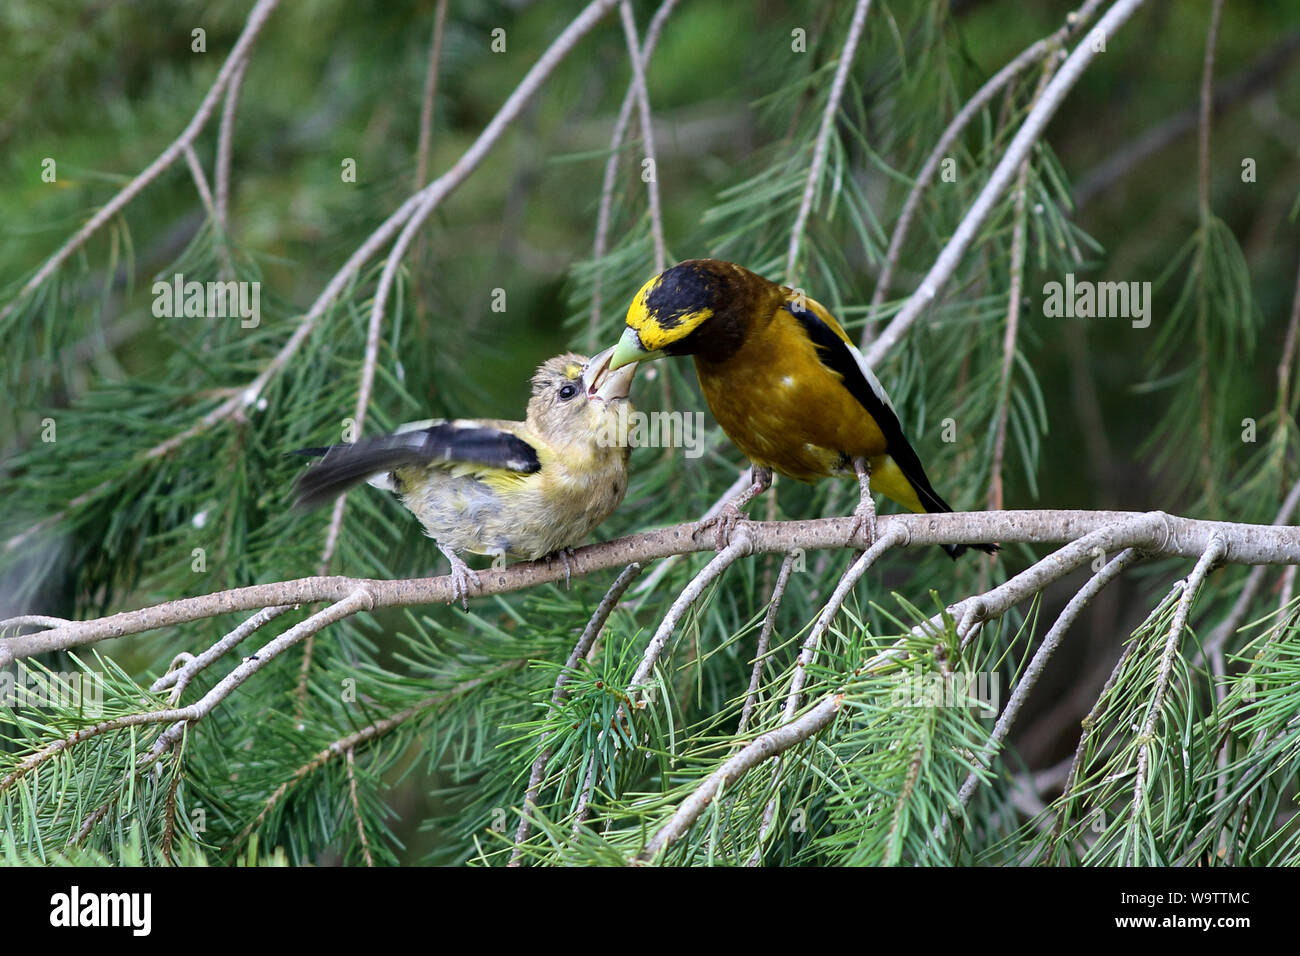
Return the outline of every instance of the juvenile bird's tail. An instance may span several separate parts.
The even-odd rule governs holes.
[[[318,506],[342,494],[354,486],[402,466],[430,460],[423,432],[412,432],[365,439],[356,443],[298,450],[295,454],[314,456],[323,455],[323,460],[299,476],[294,487],[296,506],[306,508]]]
[[[410,423],[394,434],[361,440],[355,443],[303,449],[296,453],[312,456],[323,455],[323,460],[300,476],[295,484],[296,504],[301,507],[313,507],[340,495],[356,484],[378,478],[405,465],[450,465],[466,463],[528,475],[540,469],[540,461],[535,447],[513,434],[493,426],[468,420]]]

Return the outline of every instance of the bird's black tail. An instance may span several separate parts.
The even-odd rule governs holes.
[[[541,468],[537,450],[522,438],[494,426],[467,421],[436,421],[429,426],[325,448],[301,449],[298,454],[325,456],[322,461],[301,475],[295,484],[296,504],[301,507],[312,507],[330,500],[375,475],[390,472],[405,465],[467,463],[525,474],[536,472]]]
[[[954,510],[939,496],[930,483],[914,451],[908,445],[903,455],[895,454],[891,448],[891,457],[908,480],[927,513],[950,513]],[[945,545],[941,546],[954,561],[970,548],[989,554],[996,554],[1000,546],[990,543],[967,545]]]
[[[385,473],[402,466],[428,460],[424,437],[419,431],[360,440],[356,443],[298,450],[295,454],[313,456],[324,455],[323,459],[298,477],[294,485],[295,505],[302,508],[311,508],[325,503],[375,475]]]

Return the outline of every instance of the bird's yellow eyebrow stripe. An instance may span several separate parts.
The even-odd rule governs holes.
[[[582,366],[577,364],[570,364],[564,369],[564,374],[567,379],[574,380],[580,378],[582,371]]]

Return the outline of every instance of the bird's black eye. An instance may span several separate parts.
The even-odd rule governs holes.
[[[574,383],[570,382],[563,385],[559,391],[559,397],[563,402],[571,399],[577,395],[579,391],[579,387]]]

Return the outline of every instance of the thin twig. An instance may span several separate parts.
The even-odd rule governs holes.
[[[666,644],[681,620],[710,584],[738,559],[753,550],[748,527],[743,527],[736,530],[730,543],[711,560],[680,593],[669,609],[644,652],[642,660],[629,683],[629,700],[635,702],[640,690],[645,686]]]
[[[212,192],[201,164],[192,146],[186,146],[184,150],[184,156],[202,203],[209,217],[215,221],[216,217],[216,211]]]
[[[145,169],[96,212],[85,225],[51,256],[23,286],[11,302],[0,310],[1,325],[27,296],[42,284],[104,225],[111,220],[141,192],[164,172],[192,146],[213,112],[220,97],[280,0],[258,0],[228,57],[191,120],[179,136]]]
[[[635,82],[629,83],[612,132],[608,157],[605,165],[593,249],[593,262],[598,262],[604,256],[608,246],[614,192],[621,146],[630,122],[632,110],[636,102]],[[640,58],[643,74],[658,40],[663,24],[679,0],[664,0],[652,18],[647,31]],[[598,268],[593,277],[592,307],[588,330],[588,350],[595,353],[598,343],[598,332],[603,302],[602,293],[601,273]]]
[[[666,251],[658,182],[658,168],[653,136],[653,121],[649,100],[644,61],[642,57],[630,0],[621,0],[620,13],[633,74],[632,86],[638,107],[645,159],[649,164],[649,176],[645,177],[655,260],[655,272],[660,274],[666,267]]]
[[[433,122],[434,110],[444,26],[448,4],[447,0],[439,0],[435,12],[434,24],[422,101],[419,129],[414,187],[418,189],[425,186],[426,180]]]
[[[807,670],[815,658],[821,640],[838,614],[848,595],[868,569],[888,550],[905,542],[907,534],[900,528],[892,528],[880,534],[870,548],[864,552],[842,577],[803,644],[796,664],[783,714],[782,722],[788,722],[798,710],[801,694],[807,680]]]
[[[234,122],[243,82],[250,61],[246,55],[237,65],[228,87],[220,121],[214,176],[215,182],[215,223],[224,240],[229,234],[229,212],[230,178],[233,148]]]
[[[736,733],[737,738],[744,736],[756,705],[762,672],[776,619],[788,582],[793,564],[800,555],[793,552],[787,554],[781,565],[760,633],[756,648],[751,677],[740,721]]]
[[[1223,0],[1214,0],[1211,11],[1204,55],[1200,99],[1200,114],[1198,126],[1198,199],[1202,217],[1209,217],[1210,143],[1210,133],[1213,97],[1213,74],[1218,31],[1222,12]]]
[[[857,0],[823,114],[803,195],[789,241],[785,272],[787,284],[794,285],[800,247],[825,166],[829,142],[850,70],[870,6],[870,0]]]
[[[694,823],[723,788],[729,786],[754,767],[810,738],[832,722],[841,707],[844,694],[836,693],[825,698],[801,717],[760,736],[722,764],[677,808],[670,820],[659,829],[636,858],[637,863],[648,861],[686,834]]]
[[[1094,45],[1086,39],[1079,43],[1049,83],[1036,105],[1030,111],[982,190],[918,287],[881,335],[872,343],[865,357],[869,367],[877,366],[923,312],[934,303],[955,272],[962,258],[1024,160],[1045,131],[1047,125],[1087,66],[1098,53]],[[1109,40],[1144,0],[1117,0],[1094,28]]]
[[[357,789],[357,784],[354,769],[354,749],[349,748],[346,753],[346,769],[349,785],[350,798],[351,806],[357,829],[366,866],[373,867],[374,861],[370,850],[369,841],[364,828]]]
[[[556,680],[550,703],[551,713],[567,696],[566,687],[569,677],[594,644],[610,616],[627,589],[642,569],[642,565],[633,562],[623,570],[609,589],[592,616]],[[524,844],[530,835],[532,821],[546,768],[552,752],[549,745],[545,745],[533,764],[510,860],[508,865],[518,867]],[[544,745],[548,737],[543,737],[542,741]]]
[[[1002,476],[1010,405],[1009,396],[1016,351],[1020,310],[1021,288],[1023,279],[1027,226],[1026,217],[1027,183],[1031,162],[1027,157],[1020,167],[1015,188],[1009,288],[1006,326],[1003,345],[1003,358],[999,392],[997,427],[995,436],[989,493],[989,509],[1000,510],[1004,504]],[[1045,68],[1040,75],[1039,84],[1031,104],[1036,102],[1051,74],[1050,69]]]
[[[1173,668],[1192,602],[1212,567],[1227,550],[1226,542],[1215,534],[1187,580],[1178,603],[1166,641],[1152,698],[1148,706],[1147,714],[1138,735],[1140,742],[1135,773],[1132,809],[1135,818],[1142,814],[1151,747],[1156,722],[1162,713],[1164,697],[1169,685]]]
[[[156,693],[173,686],[183,688],[200,672],[205,669],[271,620],[292,609],[291,604],[264,608],[232,630],[199,655],[189,656],[181,668],[171,669],[154,681],[150,689]],[[179,699],[179,692],[173,695],[173,702]]]

